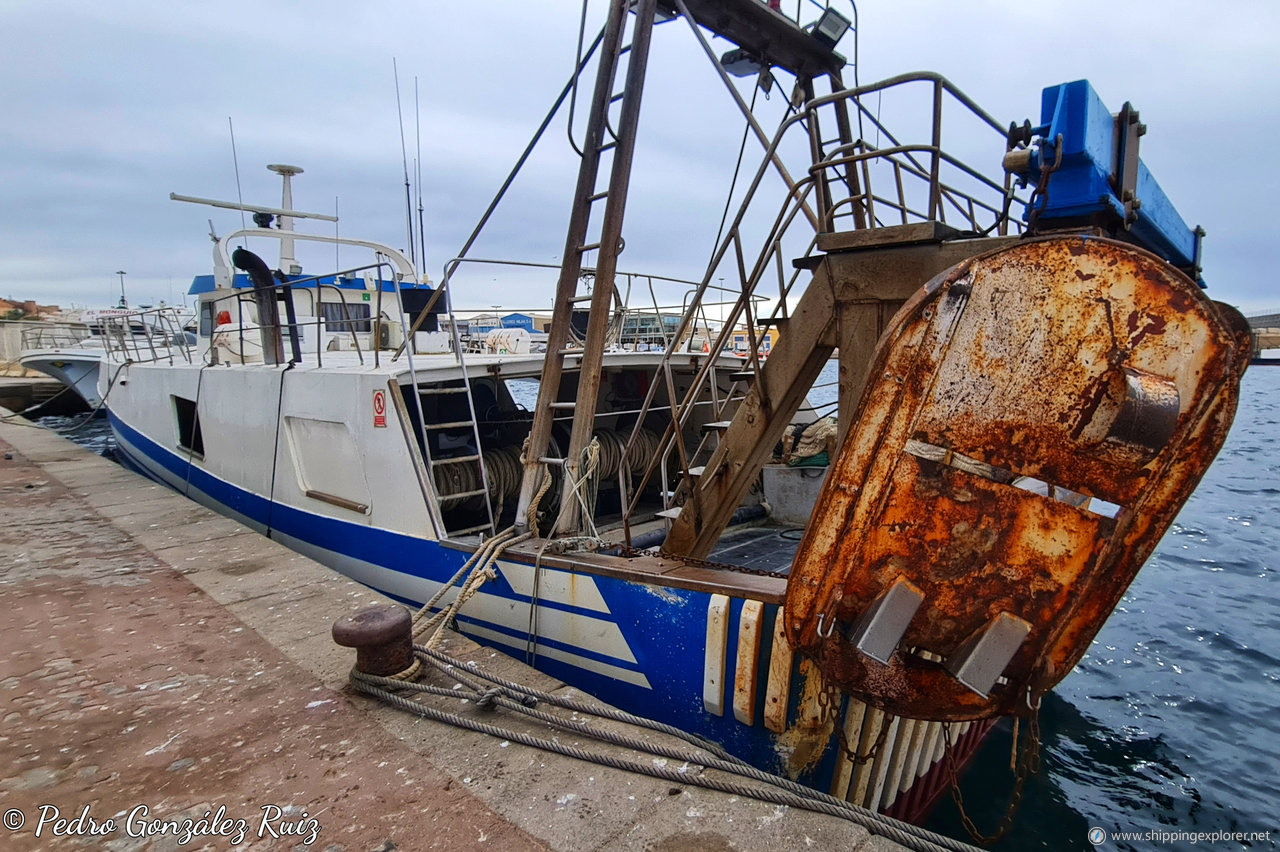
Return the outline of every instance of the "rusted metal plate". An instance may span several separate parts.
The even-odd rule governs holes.
[[[881,340],[866,390],[801,544],[788,585],[786,634],[793,647],[818,661],[841,688],[880,710],[920,719],[972,719],[1024,710],[1075,665],[1220,448],[1235,411],[1239,381],[1250,354],[1247,329],[1233,310],[1210,302],[1191,281],[1154,256],[1126,244],[1089,237],[1060,237],[1026,242],[976,257],[940,274],[903,308]],[[850,640],[851,628],[877,599],[901,579],[924,592],[923,602],[887,664],[858,652]],[[1020,619],[1031,627],[988,694],[967,687],[946,670],[975,648],[999,646],[1001,668],[1014,640],[976,645],[974,639]]]

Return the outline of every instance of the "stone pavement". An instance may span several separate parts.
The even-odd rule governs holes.
[[[607,769],[409,716],[353,693],[344,685],[353,654],[330,641],[332,620],[384,599],[380,595],[50,433],[13,422],[0,425],[0,601],[6,640],[0,650],[0,807],[5,849],[279,849],[283,850],[552,849],[577,850],[902,849],[843,820]],[[564,687],[514,661],[455,636],[450,651],[549,690]],[[180,832],[185,818],[196,836],[184,843]]]

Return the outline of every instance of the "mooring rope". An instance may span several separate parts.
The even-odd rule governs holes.
[[[439,651],[415,645],[415,661],[435,667],[460,683],[464,690],[450,689],[351,672],[351,682],[354,689],[418,716],[588,762],[629,772],[825,814],[850,821],[918,852],[976,852],[972,846],[877,813],[756,768],[714,746],[661,723],[573,701],[490,675]],[[655,757],[681,761],[734,776],[725,778],[620,757],[545,738],[435,708],[388,690],[393,689],[475,702],[480,709],[491,710],[500,707],[565,731]],[[582,720],[562,718],[535,708],[537,703],[545,703],[581,714],[620,721],[679,737],[699,749],[701,754],[603,729]],[[489,681],[491,687],[469,678],[468,674]],[[759,782],[765,786],[741,783],[744,779]]]
[[[532,530],[518,535],[513,527],[502,531],[485,542],[443,586],[413,615],[412,634],[415,640],[429,631],[433,631],[423,644],[429,648],[436,648],[443,637],[443,632],[470,598],[474,596],[485,583],[495,579],[497,575],[494,566],[505,549],[534,536]],[[456,585],[459,589],[456,598],[445,608],[432,612],[443,597]],[[412,680],[416,675],[419,664],[417,660],[411,669],[396,675],[397,680]]]

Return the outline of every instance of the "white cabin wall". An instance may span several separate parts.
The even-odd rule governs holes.
[[[281,427],[276,484],[276,499],[296,508],[421,537],[435,538],[406,439],[397,419],[387,374],[305,369],[290,370],[285,379],[282,417],[305,418],[317,421],[343,424],[361,455],[360,470],[332,471],[331,481],[341,482],[345,476],[351,479],[350,493],[337,495],[353,499],[362,489],[368,496],[369,511],[366,515],[307,496],[288,429]],[[374,427],[373,391],[382,390],[386,406],[386,427]]]
[[[281,368],[214,366],[204,370],[199,393],[198,407],[206,456],[197,463],[214,476],[264,497],[270,496]]]
[[[435,535],[407,443],[395,411],[388,373],[337,369],[265,367],[261,365],[209,366],[202,371],[197,367],[133,364],[124,367],[108,401],[113,413],[127,425],[184,459],[190,455],[181,446],[172,395],[197,401],[205,456],[190,456],[193,465],[234,486],[266,498],[271,496],[273,463],[275,467],[274,500],[309,513],[432,539]],[[327,487],[341,493],[343,476],[351,477],[350,497],[367,494],[368,512],[360,512],[307,496],[287,430],[277,416],[293,416],[344,425],[354,451],[344,455],[359,458],[359,466],[333,464],[324,470]],[[386,427],[374,427],[373,390],[382,389],[386,400]],[[180,478],[161,473],[175,488],[185,487]]]

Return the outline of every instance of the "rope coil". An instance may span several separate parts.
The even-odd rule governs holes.
[[[876,813],[756,768],[693,735],[652,720],[544,692],[485,673],[472,663],[465,663],[434,649],[415,645],[415,659],[461,684],[461,689],[448,689],[430,684],[412,683],[351,672],[352,688],[414,715],[596,764],[677,783],[816,812],[848,820],[917,852],[976,852],[970,845]],[[520,731],[433,707],[392,690],[472,702],[487,713],[501,708],[562,730],[631,750],[641,755],[683,762],[722,774],[688,771],[648,761],[628,759]],[[551,705],[578,714],[623,722],[678,737],[700,751],[693,751],[601,728],[581,719],[567,718],[536,708],[538,704]],[[745,785],[744,779],[760,783]]]

